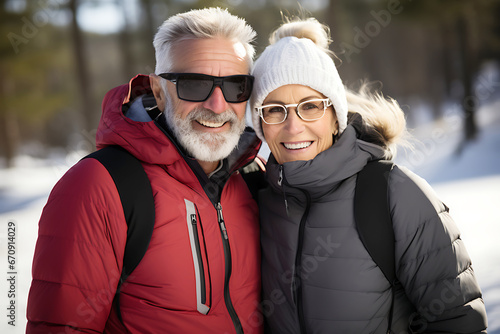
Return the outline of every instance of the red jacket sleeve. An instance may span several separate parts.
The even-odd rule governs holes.
[[[127,228],[119,195],[112,179],[105,168],[95,159],[84,159],[69,170],[56,185],[50,195],[39,222],[39,233],[34,255],[32,272],[33,278],[28,300],[27,316],[28,320],[27,333],[47,333],[72,332],[101,333],[104,329],[110,311],[122,268],[123,255],[126,239]]]

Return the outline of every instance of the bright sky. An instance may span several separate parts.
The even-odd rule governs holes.
[[[123,26],[124,22],[123,16],[124,6],[128,16],[128,21],[134,21],[141,12],[136,0],[123,0],[117,5],[115,0],[104,0],[99,2],[99,5],[93,5],[83,1],[79,8],[78,21],[82,29],[93,32],[102,33],[112,33],[116,32]],[[285,6],[297,7],[299,2],[301,6],[310,11],[316,11],[326,7],[328,4],[328,0],[281,0]],[[244,0],[222,0],[219,5],[224,7],[225,3],[230,8],[238,6],[242,4]],[[155,14],[162,14],[157,12],[164,10],[169,6],[163,7],[161,6],[155,6]],[[193,0],[184,0],[185,3],[194,2]],[[261,5],[265,2],[259,1],[259,4]],[[165,19],[168,18],[166,14]]]
[[[137,19],[141,14],[141,9],[136,0],[124,0],[120,1],[112,0],[103,0],[99,1],[81,1],[78,10],[78,21],[82,29],[86,31],[105,34],[118,32],[124,24],[124,10],[127,14],[128,24],[132,24],[137,23]],[[59,11],[67,6],[67,1],[63,0],[48,0],[44,1],[38,1],[31,7],[38,10],[38,14],[42,17],[48,16],[52,23],[62,25],[66,25],[70,19],[69,11]],[[328,0],[280,0],[283,7],[297,7],[299,3],[305,9],[313,12],[325,8],[328,4]],[[25,10],[27,5],[27,0],[7,0],[5,5],[7,9],[14,11],[21,12]],[[156,15],[162,16],[165,13],[165,19],[172,13],[168,13],[168,6],[165,2],[163,5],[155,5],[154,11]],[[219,6],[233,8],[242,4],[245,0],[221,0]],[[255,1],[250,4],[258,7],[262,6],[265,2],[264,0]],[[182,0],[187,4],[196,2],[193,0]]]
[[[78,21],[82,29],[88,31],[100,33],[116,33],[124,25],[123,14],[123,9],[111,3],[107,2],[96,6],[85,4],[79,7],[78,17]]]

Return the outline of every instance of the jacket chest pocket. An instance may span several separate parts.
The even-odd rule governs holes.
[[[195,275],[196,293],[196,303],[198,312],[206,315],[209,312],[211,303],[211,285],[208,264],[208,259],[206,251],[202,226],[200,218],[194,203],[185,199],[186,209],[186,220],[193,262]]]

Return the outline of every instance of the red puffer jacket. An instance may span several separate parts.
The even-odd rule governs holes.
[[[125,117],[122,112],[122,104],[150,91],[148,76],[136,76],[130,83],[111,90],[103,101],[103,113],[97,134],[97,146],[120,145],[140,159],[151,182],[155,202],[156,216],[154,231],[148,250],[139,265],[123,285],[119,303],[124,324],[119,321],[113,302],[114,294],[121,271],[127,232],[127,227],[118,193],[111,177],[100,163],[93,159],[84,159],[70,169],[54,188],[44,209],[39,225],[39,233],[33,264],[33,279],[28,302],[28,333],[63,333],[74,332],[97,333],[230,333],[241,332],[240,325],[245,333],[262,333],[262,318],[259,313],[260,279],[260,251],[257,207],[240,174],[233,172],[222,190],[219,211],[209,199],[195,174],[163,131],[153,122],[137,122]],[[261,143],[254,140],[236,161],[233,171],[250,161],[254,158]]]

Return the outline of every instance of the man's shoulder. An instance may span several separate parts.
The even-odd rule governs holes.
[[[69,193],[74,195],[78,194],[99,193],[103,194],[114,188],[114,182],[104,166],[94,159],[83,159],[74,165],[62,176],[53,189],[52,194],[56,193],[63,194]]]

